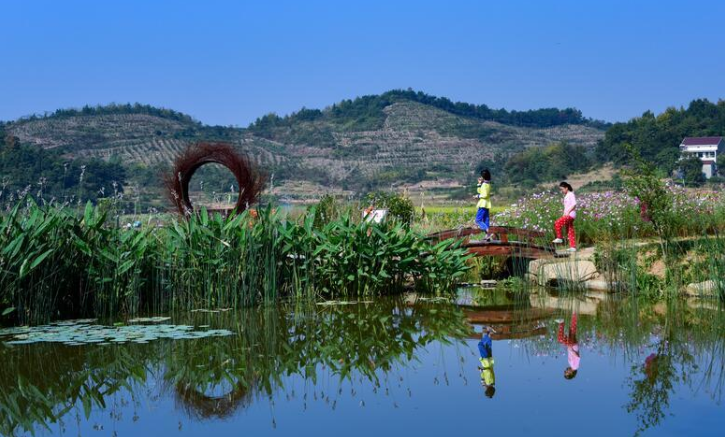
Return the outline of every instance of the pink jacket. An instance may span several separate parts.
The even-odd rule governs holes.
[[[573,218],[576,218],[576,198],[573,192],[570,191],[565,195],[564,200],[564,216],[568,215]]]

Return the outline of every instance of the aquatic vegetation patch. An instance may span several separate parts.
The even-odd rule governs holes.
[[[212,309],[208,309],[203,308],[199,309],[194,309],[189,312],[194,313],[203,313],[218,314],[224,312],[230,311],[231,309],[232,308]]]
[[[158,323],[168,321],[172,319],[169,317],[157,316],[155,317],[137,317],[129,320],[128,323]]]
[[[329,300],[331,301],[327,301],[317,302],[316,305],[321,306],[328,306],[347,305],[370,304],[374,303],[372,302],[374,301],[351,301],[333,300]]]
[[[126,229],[116,226],[103,208],[88,204],[84,211],[43,206],[28,201],[0,215],[0,317],[3,323],[40,325],[51,321],[53,317],[95,317],[114,318],[119,315],[162,314],[176,311],[219,312],[287,298],[302,299],[316,298],[353,300],[403,292],[411,288],[430,292],[449,291],[467,271],[466,252],[453,241],[434,243],[400,223],[365,224],[349,215],[315,228],[313,210],[297,220],[290,220],[270,207],[252,214],[248,211],[227,217],[203,209],[184,220],[176,220],[157,228]]]
[[[229,336],[233,334],[231,331],[222,329],[198,329],[188,325],[158,324],[140,324],[117,326],[109,326],[93,324],[94,319],[85,319],[83,320],[67,321],[32,327],[21,327],[9,328],[0,330],[0,339],[5,338],[4,343],[8,345],[19,345],[45,342],[52,343],[60,343],[72,346],[88,344],[97,344],[104,345],[113,343],[117,344],[129,342],[143,344],[163,338],[175,340],[190,339],[199,339],[209,337]],[[138,319],[153,322],[169,318],[159,317]]]

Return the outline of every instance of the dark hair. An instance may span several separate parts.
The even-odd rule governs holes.
[[[488,398],[492,398],[494,395],[496,390],[494,385],[488,385],[485,390],[485,394]]]
[[[558,185],[561,187],[567,188],[568,191],[573,192],[574,190],[572,186],[568,183],[566,182],[562,182]]]
[[[489,170],[487,169],[483,169],[480,173],[480,174],[484,181],[490,181],[491,179],[491,175]]]
[[[573,369],[570,368],[572,367],[569,367],[565,370],[564,375],[565,379],[569,379],[568,380],[572,379],[576,376],[578,371]]]

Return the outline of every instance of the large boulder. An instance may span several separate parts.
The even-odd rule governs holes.
[[[595,278],[599,275],[593,261],[586,259],[578,259],[574,257],[565,259],[557,258],[538,259],[530,262],[528,270],[528,277],[539,285],[543,286],[554,285],[562,282],[575,283],[581,283]]]
[[[688,284],[685,290],[686,295],[693,297],[705,297],[709,298],[718,296],[721,290],[725,290],[725,283],[718,284],[715,280],[708,280],[703,282],[697,283],[692,283]]]

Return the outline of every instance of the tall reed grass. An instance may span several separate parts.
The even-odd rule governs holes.
[[[672,239],[665,247],[656,241],[621,240],[597,243],[594,259],[598,269],[608,281],[618,284],[619,290],[650,298],[672,298],[686,293],[691,296],[720,298],[725,301],[725,235],[715,231],[715,234]]]
[[[22,323],[41,323],[57,317],[78,316],[109,316],[147,311],[188,310],[196,308],[236,308],[286,298],[329,298],[369,296],[395,293],[409,287],[435,292],[451,289],[467,269],[465,252],[449,241],[434,245],[407,227],[394,223],[375,225],[354,222],[348,215],[316,227],[314,210],[294,221],[286,219],[269,206],[254,217],[247,212],[226,218],[203,209],[186,220],[174,220],[160,227],[136,230],[120,228],[109,220],[107,212],[88,204],[81,215],[70,209],[43,207],[31,202],[17,205],[0,219],[0,309],[3,318]]]

